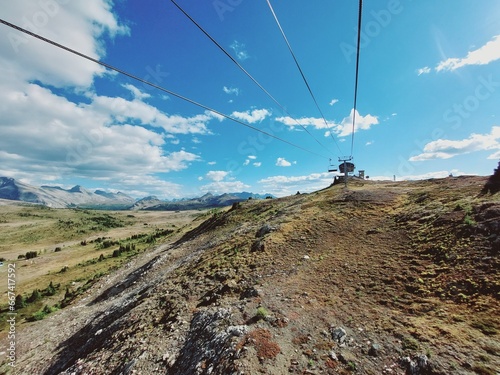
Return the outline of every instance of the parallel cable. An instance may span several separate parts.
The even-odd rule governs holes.
[[[324,122],[327,129],[329,129],[329,125],[317,101],[301,67],[291,46],[273,8],[270,2],[270,0],[266,0],[275,20],[280,31],[286,43],[296,65],[309,92]],[[330,135],[332,138],[340,153],[342,153],[338,144],[335,138],[330,130]]]
[[[353,153],[354,141],[355,125],[357,106],[358,81],[359,71],[360,44],[361,33],[362,17],[362,0],[359,0],[358,28],[357,43],[356,67],[355,70],[355,82],[354,95],[353,114],[352,134],[351,145],[351,152],[350,154],[352,159]]]
[[[211,112],[249,128],[294,147],[323,158],[329,159],[323,155],[317,153],[283,139],[239,120],[231,116],[225,114],[172,91],[144,79],[138,77],[119,68],[93,58],[85,54],[46,38],[0,18],[0,23],[52,45],[59,48],[100,65],[110,70],[117,72],[130,78],[164,92],[187,102]]]
[[[308,129],[297,121],[286,109],[283,105],[278,102],[251,74],[218,42],[198,23],[174,0],[170,0],[190,21],[212,41],[233,63],[237,65],[239,69],[249,77],[270,99],[287,115],[296,122],[298,126],[302,127],[313,139],[327,151],[330,153],[331,151],[311,134]]]

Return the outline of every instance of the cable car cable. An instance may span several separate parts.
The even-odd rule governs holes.
[[[278,102],[253,76],[218,42],[199,24],[174,0],[170,0],[190,21],[212,41],[233,63],[237,65],[240,70],[244,73],[266,94],[282,111],[296,122],[298,126],[302,127],[313,139],[327,151],[330,153],[332,152],[323,144],[313,136],[306,127],[299,123],[286,109],[283,105]]]
[[[144,79],[138,77],[121,69],[107,63],[100,61],[82,53],[37,34],[4,20],[0,18],[0,23],[38,39],[59,48],[107,68],[147,85],[169,94],[197,106],[249,128],[287,144],[312,154],[328,159],[329,158],[317,153],[295,144],[269,133],[221,112],[167,89]]]
[[[270,0],[266,0],[275,20],[280,31],[286,43],[296,65],[309,92],[328,130],[329,129],[329,125],[317,101],[301,67],[290,44],[282,27],[272,6]],[[329,133],[338,149],[341,155],[343,154],[335,138],[330,130]]]
[[[355,70],[355,84],[354,93],[353,116],[352,133],[351,146],[351,150],[350,155],[352,159],[353,153],[354,141],[355,125],[357,106],[358,83],[359,69],[360,45],[361,32],[362,16],[362,0],[359,0],[358,28],[357,43],[356,65]]]

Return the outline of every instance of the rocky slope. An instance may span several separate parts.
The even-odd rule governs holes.
[[[500,367],[499,318],[500,277],[498,273],[500,244],[500,203],[498,195],[478,195],[487,179],[474,177],[401,183],[354,182],[347,190],[337,186],[312,194],[236,204],[229,210],[194,222],[193,229],[172,243],[155,249],[97,285],[81,300],[44,320],[18,327],[18,367],[11,373],[28,374],[417,374],[496,374]]]

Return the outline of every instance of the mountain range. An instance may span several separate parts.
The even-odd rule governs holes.
[[[197,198],[184,199],[172,201],[162,201],[153,196],[144,198],[136,202],[131,209],[138,210],[152,210],[167,211],[188,210],[208,208],[224,207],[232,204],[250,199],[257,199],[274,198],[274,196],[270,194],[266,194],[262,195],[245,192],[239,193],[227,193],[220,195],[214,195],[211,193],[207,193],[201,197]]]
[[[135,203],[135,199],[121,192],[115,193],[106,192],[101,190],[89,191],[79,185],[67,190],[56,186],[46,186],[36,187],[8,177],[0,177],[0,198],[10,200],[39,204],[54,208],[82,207],[87,206],[116,207],[129,207]]]
[[[101,190],[90,191],[79,185],[66,189],[56,186],[44,186],[38,187],[7,177],[0,177],[0,199],[19,201],[43,205],[54,208],[69,208],[74,207],[104,209],[158,210],[169,211],[222,207],[251,198],[255,199],[274,198],[271,194],[262,195],[245,192],[217,195],[207,193],[201,197],[168,201],[161,200],[154,196],[147,197],[137,200],[121,192],[114,193]]]

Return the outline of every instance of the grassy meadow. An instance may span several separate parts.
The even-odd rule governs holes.
[[[21,320],[35,320],[43,318],[46,314],[63,307],[88,289],[95,281],[121,266],[134,257],[163,242],[179,232],[201,213],[192,211],[178,212],[114,211],[102,211],[82,209],[54,209],[43,206],[21,204],[2,200],[0,204],[0,259],[3,264],[0,268],[0,292],[2,296],[0,303],[0,329],[4,330],[8,303],[8,291],[16,294],[16,310],[20,315]],[[15,264],[15,285],[8,285],[8,269],[10,264]]]

